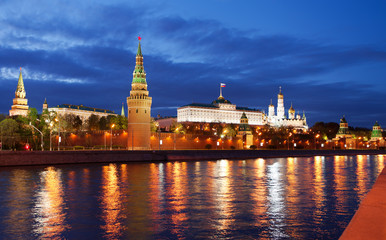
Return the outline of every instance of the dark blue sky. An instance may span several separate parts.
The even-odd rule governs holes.
[[[227,84],[223,92],[225,97],[239,106],[258,108],[266,111],[271,98],[276,106],[278,88],[282,85],[286,112],[292,103],[296,111],[305,111],[310,125],[318,121],[338,122],[343,114],[352,126],[371,127],[377,119],[382,126],[386,124],[386,1],[379,0],[367,1],[311,1],[307,0],[283,1],[180,0],[136,1],[50,1],[7,1],[0,2],[0,112],[7,113],[11,106],[18,79],[19,67],[23,67],[23,74],[29,105],[40,110],[46,96],[49,106],[65,103],[105,108],[120,112],[121,105],[129,94],[134,66],[138,34],[142,37],[142,49],[150,94],[153,98],[152,115],[176,115],[177,107],[194,102],[208,103],[218,97],[220,81]]]

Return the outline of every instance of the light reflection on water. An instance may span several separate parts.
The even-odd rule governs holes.
[[[99,239],[197,239],[201,238],[228,239],[334,239],[338,238],[356,210],[361,200],[369,190],[380,172],[384,168],[386,159],[383,155],[373,156],[360,155],[351,157],[343,156],[326,157],[261,159],[232,161],[225,160],[194,162],[178,162],[135,164],[116,164],[72,165],[46,167],[0,168],[0,238],[9,239],[45,238],[54,239]]]

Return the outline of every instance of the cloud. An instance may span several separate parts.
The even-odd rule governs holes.
[[[10,103],[17,81],[19,65],[25,69],[26,86],[31,106],[40,105],[45,96],[51,104],[72,103],[119,110],[121,102],[129,95],[130,85],[137,47],[136,36],[142,35],[142,42],[145,66],[150,93],[153,98],[153,114],[176,115],[174,106],[180,106],[193,102],[212,102],[218,95],[218,83],[227,82],[225,94],[232,102],[243,106],[265,108],[272,97],[275,102],[278,86],[282,85],[286,92],[286,99],[294,102],[295,109],[303,109],[311,113],[311,119],[333,118],[345,111],[360,115],[360,111],[351,105],[361,106],[369,114],[377,109],[368,110],[365,105],[379,88],[386,90],[384,85],[376,87],[370,80],[364,84],[360,80],[335,74],[345,69],[376,63],[386,66],[386,50],[372,46],[343,46],[297,38],[296,36],[262,34],[257,28],[248,31],[229,28],[216,21],[208,19],[186,19],[179,16],[164,14],[160,3],[154,7],[144,4],[133,7],[117,1],[112,4],[68,1],[70,2],[55,1],[38,5],[25,1],[21,1],[23,7],[15,10],[13,1],[5,1],[0,6],[2,10],[0,16],[0,79],[2,96],[8,97],[1,102]],[[11,104],[2,104],[0,108],[0,112],[7,112]],[[384,96],[376,95],[378,102],[384,102]],[[356,71],[356,75],[366,75],[366,71]]]

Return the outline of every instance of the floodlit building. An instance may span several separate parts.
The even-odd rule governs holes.
[[[332,139],[336,144],[340,142],[345,145],[343,145],[342,148],[355,149],[357,144],[357,143],[356,139],[354,139],[348,128],[348,124],[345,118],[345,116],[343,116],[343,117],[340,121],[340,126],[335,138]]]
[[[213,123],[240,124],[240,119],[244,112],[247,117],[250,125],[266,125],[265,116],[262,111],[245,107],[238,107],[222,96],[222,87],[220,87],[220,96],[210,104],[196,103],[189,104],[181,107],[177,109],[177,122],[190,122]]]
[[[13,100],[13,104],[9,113],[10,116],[18,116],[16,115],[27,116],[28,114],[29,107],[28,104],[28,100],[26,97],[26,91],[25,91],[23,79],[22,74],[22,68],[20,68],[20,72],[16,91],[15,92],[15,97]]]
[[[260,110],[244,107],[239,107],[229,101],[222,96],[222,92],[220,87],[220,96],[210,104],[194,103],[183,106],[177,109],[177,122],[190,122],[213,123],[239,124],[241,116],[245,113],[250,125],[256,125],[261,126],[267,124],[272,127],[292,127],[296,129],[307,130],[308,126],[304,112],[302,117],[298,113],[295,117],[295,111],[292,106],[288,111],[289,117],[285,117],[284,98],[281,89],[278,98],[277,112],[275,115],[275,106],[271,103],[268,109],[268,116]]]
[[[136,58],[136,65],[133,73],[133,77],[131,87],[130,95],[127,99],[128,111],[128,149],[135,150],[145,150],[150,149],[150,134],[151,136],[150,126],[151,116],[150,118],[152,100],[147,89],[146,74],[143,64],[143,58],[140,41],[141,39],[139,36],[138,40],[139,40],[137,53]]]
[[[242,144],[241,148],[244,149],[249,149],[252,144],[253,146],[253,136],[251,128],[249,125],[249,122],[247,117],[245,113],[243,113],[240,119],[240,124],[238,130],[237,136],[242,140]]]
[[[275,115],[275,107],[272,103],[272,100],[268,108],[268,114],[267,119],[268,125],[272,126],[273,127],[292,127],[296,129],[306,130],[309,128],[308,127],[305,114],[303,111],[303,116],[300,116],[299,112],[295,117],[295,110],[292,105],[288,111],[288,118],[285,114],[284,101],[284,97],[281,91],[281,87],[278,95],[278,99],[276,113]]]
[[[99,117],[106,117],[110,115],[114,116],[118,116],[114,112],[114,111],[109,110],[90,107],[88,107],[81,105],[62,104],[55,107],[53,107],[47,108],[49,112],[56,112],[58,115],[63,116],[67,114],[72,114],[76,116],[79,116],[80,118],[83,122],[87,120],[91,115],[95,115]],[[46,100],[44,104],[47,104]]]

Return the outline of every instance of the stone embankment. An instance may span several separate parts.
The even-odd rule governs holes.
[[[95,163],[128,162],[151,162],[174,161],[206,160],[229,159],[252,159],[256,158],[289,157],[327,156],[340,155],[369,155],[386,154],[386,150],[178,150],[174,151],[170,150],[160,151],[130,151],[125,150],[121,151],[46,151],[22,152],[0,151],[0,166],[17,166],[40,165]]]
[[[370,191],[362,201],[359,208],[352,219],[340,238],[340,240],[345,240],[386,239],[386,168],[384,168]]]

